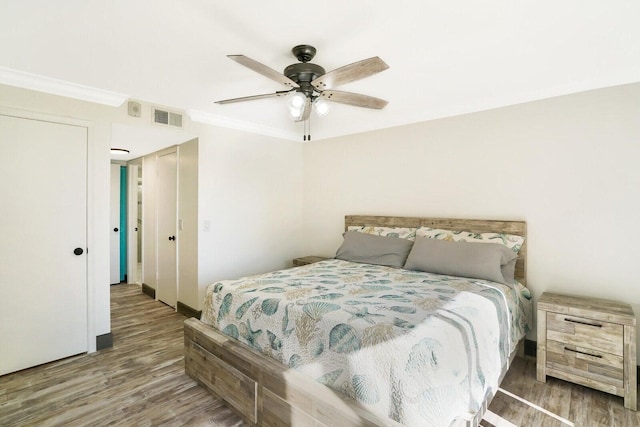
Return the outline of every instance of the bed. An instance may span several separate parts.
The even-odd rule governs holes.
[[[335,258],[286,270],[209,284],[201,321],[193,318],[185,321],[185,370],[192,378],[221,398],[249,425],[272,426],[313,426],[478,425],[530,326],[531,316],[530,295],[526,289],[526,223],[522,221],[493,221],[403,217],[345,216],[345,239]],[[437,256],[453,249],[448,258],[464,259],[461,249],[477,252],[481,247],[495,249],[495,243],[465,243],[465,236],[475,239],[492,238],[505,244],[505,236],[521,237],[509,247],[498,245],[508,258],[498,273],[506,271],[518,282],[488,280],[460,266],[436,273],[421,265],[419,245]],[[388,244],[396,245],[391,252],[408,251],[401,265],[357,256],[382,242],[386,251]],[[465,276],[451,275],[460,267]]]

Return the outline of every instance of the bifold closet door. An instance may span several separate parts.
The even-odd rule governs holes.
[[[0,247],[0,375],[88,351],[87,292],[87,128],[83,127],[0,114],[0,168],[2,175],[0,182],[0,233],[2,240]]]
[[[157,156],[157,175],[158,179],[157,194],[157,248],[158,252],[157,265],[157,299],[172,307],[176,307],[177,301],[177,198],[177,152],[172,152]]]

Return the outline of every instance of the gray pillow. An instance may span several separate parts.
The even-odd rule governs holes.
[[[344,241],[337,251],[335,258],[348,261],[380,265],[401,268],[404,264],[411,249],[413,242],[409,240],[395,237],[380,236],[352,231],[347,231],[344,235]]]
[[[495,243],[457,242],[421,237],[417,238],[404,266],[405,269],[422,271],[455,276],[483,279],[506,284],[514,283],[514,273],[517,256],[512,250],[503,245]]]

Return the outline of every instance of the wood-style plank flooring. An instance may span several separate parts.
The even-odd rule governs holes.
[[[536,364],[533,358],[516,358],[501,385],[502,389],[530,403],[526,403],[499,391],[491,403],[489,410],[518,426],[566,427],[572,425],[578,427],[640,427],[640,413],[624,408],[623,398],[547,376],[546,384],[536,381]],[[545,414],[543,410],[555,414],[558,418]],[[482,422],[488,427],[492,424]],[[535,409],[536,405],[542,409]]]
[[[212,396],[184,373],[183,347],[183,323],[186,318],[169,307],[142,294],[140,286],[123,284],[111,286],[111,326],[114,347],[91,354],[72,357],[0,377],[0,426],[165,426],[241,426],[239,420],[220,401]]]
[[[115,346],[89,355],[81,355],[0,377],[0,426],[195,426],[240,427],[244,424],[225,406],[184,374],[183,347],[183,317],[170,308],[142,294],[139,285],[116,285],[111,287],[112,330]],[[499,391],[490,406],[490,411],[518,426],[564,427],[569,425],[590,427],[609,426],[627,427],[640,426],[640,413],[623,409],[623,399],[549,377],[546,384],[536,382],[535,360],[517,358],[502,384],[502,389],[519,397],[515,398]],[[484,420],[482,426],[501,425]]]

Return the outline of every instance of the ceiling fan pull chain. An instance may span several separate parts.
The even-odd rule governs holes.
[[[303,141],[309,141],[311,140],[310,131],[310,117],[304,120],[303,121]]]

